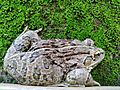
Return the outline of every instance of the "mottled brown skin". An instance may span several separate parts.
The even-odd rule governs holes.
[[[98,63],[102,62],[101,61],[104,57],[104,51],[101,49],[94,46],[94,42],[90,39],[86,39],[86,40],[82,42],[78,40],[55,39],[53,40],[41,40],[37,34],[38,31],[34,31],[28,30],[17,37],[8,50],[4,59],[4,70],[6,71],[18,81],[18,83],[28,85],[37,85],[46,86],[51,85],[60,86],[58,85],[64,82],[68,83],[63,85],[64,86],[77,85],[86,85],[86,87],[89,83],[91,86],[96,84],[99,85],[99,84],[92,79],[91,75],[89,75],[92,68],[93,69]],[[76,70],[79,72],[79,71],[83,71],[83,76],[80,76],[81,78],[77,78],[79,77],[79,74],[77,73],[75,73],[76,77],[75,76],[74,80],[70,79],[71,78],[67,76],[71,76],[71,72],[75,71]],[[82,80],[75,81],[75,78],[82,79]],[[78,82],[75,84],[73,84],[73,82]],[[83,79],[83,78],[87,78],[85,79]]]

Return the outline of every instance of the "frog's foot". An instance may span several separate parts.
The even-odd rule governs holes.
[[[94,80],[89,82],[85,85],[88,86],[101,86],[100,83],[99,83]]]
[[[77,85],[70,85],[67,87],[85,87],[85,85],[81,85],[75,84]]]
[[[85,87],[85,85],[80,85],[76,84],[74,85],[66,83],[62,83],[53,85],[50,86],[57,87]]]
[[[101,86],[100,83],[99,83],[95,81],[93,81],[93,84],[97,86]]]
[[[51,86],[54,87],[68,87],[68,84],[64,83],[62,83],[58,84],[50,85],[51,88]]]

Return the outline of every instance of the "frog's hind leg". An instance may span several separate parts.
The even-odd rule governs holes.
[[[42,30],[42,28],[39,29],[34,31],[37,33],[41,32]]]
[[[36,31],[28,30],[27,26],[24,31],[22,31],[24,32],[20,34],[14,41],[11,45],[6,54],[4,59],[6,59],[17,53],[23,52],[27,52],[33,44],[40,41],[41,40],[37,33],[40,31],[41,31],[41,29]]]
[[[32,44],[38,42],[40,40],[41,40],[37,33],[41,31],[43,29],[39,29],[34,31],[28,29],[28,25],[23,32],[16,38],[12,45],[13,46],[15,46],[13,47],[17,50],[15,51],[25,52],[29,49]]]

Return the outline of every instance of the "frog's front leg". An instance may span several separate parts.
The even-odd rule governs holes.
[[[88,69],[84,68],[78,68],[80,69],[75,69],[71,71],[67,74],[66,81],[66,82],[70,84],[67,86],[97,86],[95,85],[100,86],[100,84],[98,82],[94,81]]]
[[[87,78],[89,73],[87,69],[85,68],[78,68],[80,69],[75,69],[69,72],[68,73],[66,77],[66,81],[69,85],[67,86],[72,86],[77,87],[75,86],[84,87],[85,86]]]
[[[96,82],[98,81],[93,80],[92,76],[90,75],[92,74],[89,74],[86,81],[85,85],[88,86],[101,86],[100,83]]]

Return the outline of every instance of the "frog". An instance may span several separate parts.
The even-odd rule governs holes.
[[[100,84],[94,80],[93,79],[91,73],[90,75],[91,70],[95,68],[104,58],[105,54],[104,50],[95,46],[93,40],[88,38],[83,41],[78,40],[76,39],[72,40],[64,39],[52,39],[44,40],[39,37],[38,33],[42,30],[41,28],[37,30],[29,30],[27,26],[24,31],[15,39],[7,51],[5,56],[4,59],[4,71],[5,71],[11,75],[17,82],[18,83],[23,85],[42,86],[88,86],[92,86],[96,85],[100,86]]]

